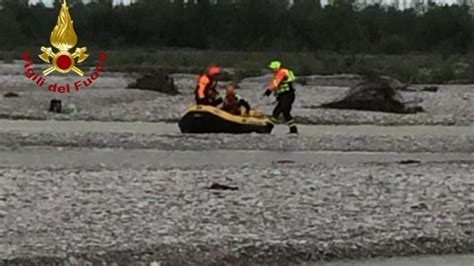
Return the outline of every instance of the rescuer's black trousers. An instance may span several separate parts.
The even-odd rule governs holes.
[[[282,113],[284,118],[287,123],[292,122],[293,118],[291,114],[292,106],[295,100],[295,93],[294,89],[290,89],[289,91],[281,93],[282,94],[277,95],[277,104],[273,111],[272,117],[277,121]]]

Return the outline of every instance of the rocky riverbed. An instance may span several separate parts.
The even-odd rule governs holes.
[[[340,258],[359,258],[367,256],[462,253],[473,252],[474,190],[473,176],[474,168],[471,163],[429,163],[418,165],[380,164],[374,163],[348,164],[328,163],[267,166],[251,163],[238,167],[214,168],[205,165],[170,169],[117,170],[101,169],[0,169],[2,184],[1,198],[3,227],[0,232],[3,240],[0,250],[0,257],[12,263],[38,261],[42,263],[57,261],[85,259],[92,262],[115,262],[119,265],[157,261],[170,265],[183,264],[223,264],[274,263],[278,261],[281,265],[311,260],[332,260]],[[209,190],[213,183],[236,188],[234,190]]]
[[[126,89],[140,75],[136,74],[104,73],[92,87],[67,94],[51,93],[45,88],[35,87],[33,82],[21,75],[21,64],[0,67],[0,103],[0,118],[23,119],[37,119],[119,121],[141,121],[158,122],[169,121],[176,122],[193,102],[193,92],[196,76],[187,74],[175,74],[173,77],[181,95],[171,96],[155,92]],[[398,114],[358,111],[321,109],[317,107],[324,103],[334,101],[344,96],[351,86],[360,81],[360,77],[348,75],[328,77],[313,76],[305,78],[305,85],[297,85],[297,100],[294,106],[294,112],[299,123],[310,124],[335,124],[414,125],[470,125],[474,123],[474,85],[452,85],[440,86],[437,92],[417,91],[425,86],[413,86],[415,91],[406,91],[401,93],[405,101],[422,101],[420,105],[427,111],[416,114]],[[263,77],[243,79],[239,84],[239,93],[253,105],[269,114],[273,108],[272,99],[261,99],[262,89],[270,77]],[[49,101],[54,98],[60,99],[65,103],[75,103],[79,112],[73,115],[48,113]],[[73,83],[75,79],[71,77],[51,76],[49,81],[61,84]],[[18,93],[20,97],[6,99],[3,95],[8,92]]]
[[[473,85],[439,86],[438,92],[418,91],[403,91],[405,100],[421,100],[426,112],[407,115],[373,112],[320,109],[316,106],[341,98],[357,80],[358,76],[309,77],[297,89],[298,98],[294,110],[300,125],[300,136],[286,136],[287,127],[279,126],[272,135],[185,135],[180,133],[175,123],[191,102],[195,76],[182,74],[173,75],[181,95],[174,96],[148,91],[125,89],[140,75],[105,72],[92,88],[65,95],[51,93],[36,87],[21,74],[21,64],[0,65],[0,265],[253,265],[257,264],[282,265],[363,258],[435,254],[474,254],[474,124]],[[266,113],[271,111],[271,101],[258,98],[268,76],[244,79],[240,84],[240,94]],[[77,105],[79,112],[71,115],[48,113],[49,101],[54,98]],[[74,77],[51,76],[49,80],[62,83],[74,82]],[[19,97],[4,97],[7,92],[17,93]]]

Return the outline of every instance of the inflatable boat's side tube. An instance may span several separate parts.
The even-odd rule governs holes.
[[[184,133],[248,133],[256,132],[257,133],[271,133],[273,126],[267,118],[248,117],[236,116],[211,106],[201,106],[197,105],[190,108],[186,113],[179,123],[180,130]]]

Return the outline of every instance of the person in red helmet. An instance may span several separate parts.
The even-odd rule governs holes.
[[[241,108],[244,107],[247,115],[249,115],[251,107],[250,106],[247,101],[246,101],[239,96],[236,92],[235,88],[231,86],[226,87],[226,91],[225,95],[223,99],[223,105],[222,109],[225,111],[234,115],[241,115]]]
[[[215,65],[210,65],[205,73],[198,77],[197,85],[195,91],[195,96],[196,104],[201,105],[208,105],[217,106],[222,103],[222,99],[216,89],[217,85],[217,77],[221,72],[221,68]]]

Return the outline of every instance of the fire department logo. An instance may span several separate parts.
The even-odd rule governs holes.
[[[82,77],[85,73],[75,65],[85,61],[90,56],[86,53],[87,49],[86,47],[76,48],[75,52],[71,54],[69,50],[73,48],[77,45],[78,38],[73,27],[73,22],[69,13],[69,10],[67,6],[66,0],[63,1],[56,25],[54,28],[50,36],[50,44],[58,50],[55,53],[51,47],[41,47],[42,54],[38,57],[52,66],[42,72],[46,76],[55,71],[65,74],[72,71]]]

